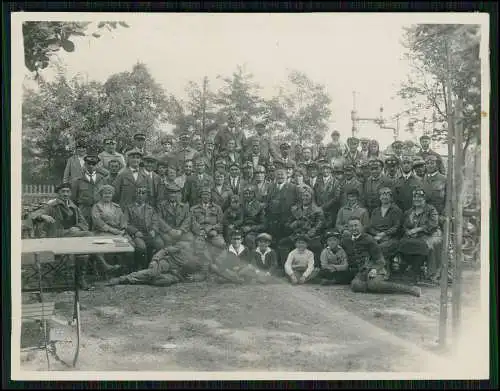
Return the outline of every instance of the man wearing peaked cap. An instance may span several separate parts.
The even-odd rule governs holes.
[[[345,164],[344,167],[344,172],[342,184],[341,189],[340,206],[345,206],[347,198],[347,194],[350,190],[354,189],[358,191],[361,197],[362,193],[363,185],[356,175],[356,171],[355,167],[351,164]]]
[[[363,190],[364,194],[364,202],[365,206],[370,213],[376,208],[380,206],[380,200],[379,189],[382,187],[388,187],[392,189],[392,181],[383,174],[383,170],[384,164],[382,160],[378,159],[370,160],[370,177],[365,181]]]
[[[195,236],[206,235],[207,241],[214,246],[221,249],[225,247],[225,242],[222,235],[223,229],[223,216],[222,209],[211,201],[211,187],[203,186],[200,191],[200,203],[191,207],[190,213],[192,217],[191,231]]]
[[[126,153],[132,149],[138,150],[144,155],[146,152],[145,144],[146,142],[146,135],[143,133],[135,133],[132,139],[132,147],[125,150],[124,152]]]
[[[442,216],[444,212],[447,189],[447,178],[439,172],[439,159],[433,154],[427,156],[425,165],[426,173],[422,181],[423,185],[422,187],[427,195],[427,202],[435,207],[439,214]]]
[[[98,189],[103,185],[108,183],[107,177],[97,171],[97,165],[100,159],[96,155],[90,154],[85,156],[84,160],[85,162],[82,176],[73,180],[72,184],[72,199],[81,211],[89,226],[89,229],[92,230],[92,223],[91,210],[93,205],[99,201]]]
[[[194,173],[189,177],[186,180],[184,187],[183,201],[188,203],[190,205],[197,205],[200,201],[201,193],[201,189],[205,187],[212,188],[213,184],[213,177],[206,172],[206,164],[205,160],[202,156],[198,156],[194,162]]]
[[[183,164],[188,160],[193,160],[197,152],[195,149],[190,146],[192,134],[186,130],[181,133],[179,137],[179,143],[178,150],[175,154],[176,159]]]
[[[438,169],[440,173],[444,175],[445,173],[444,164],[441,155],[430,148],[431,140],[431,138],[427,135],[422,135],[424,136],[421,136],[419,142],[420,140],[421,149],[417,152],[417,156],[421,157],[424,161],[429,155],[437,156],[436,157],[438,160]]]
[[[63,176],[63,182],[71,183],[77,178],[81,177],[85,169],[85,163],[84,159],[87,154],[87,143],[84,139],[80,139],[76,141],[75,154],[68,159],[66,165]],[[99,167],[98,170],[102,175],[106,176],[109,173],[106,169]]]
[[[115,202],[119,203],[122,208],[131,203],[135,202],[136,192],[137,187],[142,186],[148,186],[149,181],[144,170],[140,166],[143,154],[142,152],[136,149],[133,149],[127,152],[127,166],[119,172],[116,178],[112,184],[115,189],[114,198]]]
[[[391,144],[392,153],[397,159],[401,159],[403,152],[404,143],[398,139]]]
[[[395,183],[394,186],[394,201],[402,211],[406,211],[410,209],[412,205],[412,193],[414,189],[422,187],[422,181],[415,173],[413,167],[413,157],[408,155],[403,155],[401,163],[401,175]],[[424,166],[423,161],[421,166]]]
[[[362,156],[360,151],[358,151],[359,143],[359,139],[358,139],[354,137],[349,137],[347,140],[347,146],[348,148],[343,157],[345,163],[354,165],[356,167],[358,166],[359,162],[363,160]]]
[[[279,154],[274,161],[275,164],[280,164],[284,167],[286,163],[290,162],[294,162],[290,155],[291,148],[290,144],[286,142],[282,142],[280,145],[279,150]]]
[[[245,239],[245,244],[252,252],[255,248],[255,237],[266,228],[266,214],[264,205],[256,196],[256,189],[254,185],[247,183],[243,189],[243,200],[242,204],[243,218],[241,229]]]
[[[413,163],[413,168],[416,175],[418,177],[422,180],[425,175],[426,171],[425,162],[421,157],[415,157]]]

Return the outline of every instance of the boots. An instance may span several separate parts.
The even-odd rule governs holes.
[[[412,295],[416,297],[421,297],[421,291],[420,287],[397,283],[389,281],[380,281],[375,279],[367,281],[367,291],[375,293],[403,293]]]

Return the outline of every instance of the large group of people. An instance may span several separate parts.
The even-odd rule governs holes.
[[[331,142],[312,146],[292,145],[286,142],[276,145],[267,135],[265,123],[256,124],[255,136],[248,137],[229,119],[228,126],[219,130],[214,137],[185,131],[176,139],[171,135],[165,135],[155,147],[148,151],[145,134],[135,134],[131,147],[119,153],[114,138],[104,139],[103,152],[89,151],[84,140],[77,141],[74,155],[68,161],[56,199],[31,214],[31,221],[42,223],[48,236],[111,235],[125,237],[136,248],[133,256],[94,256],[106,271],[121,271],[121,275],[108,280],[109,284],[138,284],[169,285],[177,282],[202,280],[211,273],[220,281],[242,282],[286,278],[292,283],[351,284],[353,291],[368,292],[421,294],[415,283],[420,279],[438,280],[440,276],[441,229],[446,193],[445,169],[441,156],[430,148],[430,137],[423,135],[419,143],[395,141],[386,151],[381,151],[376,140],[348,138],[344,146],[337,131],[331,133]],[[410,283],[396,283],[397,275],[409,277]],[[87,285],[82,276],[81,286]]]

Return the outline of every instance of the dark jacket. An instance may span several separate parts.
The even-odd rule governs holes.
[[[135,180],[132,172],[130,168],[127,167],[120,171],[115,180],[113,184],[114,188],[115,188],[114,201],[118,203],[123,207],[130,204],[135,202],[136,193],[138,186],[145,186],[149,188],[150,182],[144,173],[144,171],[140,169],[138,171],[137,180]]]
[[[159,232],[159,218],[157,213],[151,205],[147,204],[139,205],[135,203],[129,205],[124,208],[124,214],[127,221],[127,232],[133,237],[138,231],[144,234],[148,234],[152,231]]]

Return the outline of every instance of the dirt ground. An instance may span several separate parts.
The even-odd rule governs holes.
[[[100,287],[93,291],[81,293],[83,340],[77,371],[235,371],[326,371],[330,372],[397,371],[419,371],[431,365],[424,350],[435,348],[438,332],[439,306],[439,287],[423,287],[421,298],[402,295],[381,295],[353,293],[347,286],[291,286],[282,280],[272,284],[240,286],[210,282],[183,284],[167,287],[131,286]],[[464,312],[469,313],[478,307],[479,271],[464,271]],[[44,354],[40,351],[21,355],[21,369],[31,371],[45,371],[47,367]],[[59,312],[68,302],[69,294],[62,294],[57,297]],[[51,360],[52,370],[74,370]]]

